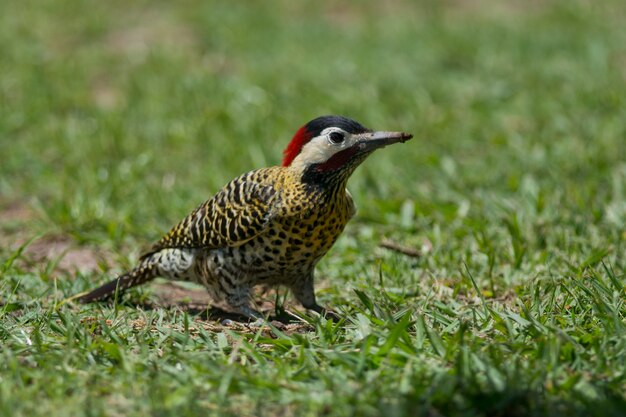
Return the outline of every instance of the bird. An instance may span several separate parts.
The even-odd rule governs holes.
[[[258,169],[245,173],[229,182],[211,198],[198,206],[140,257],[134,268],[94,290],[76,296],[80,303],[89,303],[104,300],[133,287],[143,284],[159,276],[171,280],[190,281],[204,286],[215,304],[251,320],[264,320],[263,315],[251,306],[254,286],[286,286],[305,309],[323,314],[327,311],[317,303],[314,288],[314,267],[334,244],[356,211],[352,196],[345,186],[356,168],[377,149],[411,139],[412,135],[404,132],[374,131],[347,117],[334,115],[316,117],[298,129],[283,152],[282,165]]]

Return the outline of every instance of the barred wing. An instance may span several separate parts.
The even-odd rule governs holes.
[[[212,198],[199,206],[153,246],[148,254],[153,253],[165,248],[207,248],[232,247],[241,245],[264,232],[268,225],[271,217],[271,208],[276,192],[270,178],[275,177],[271,171],[278,168],[274,167],[249,172],[233,180],[229,183]]]

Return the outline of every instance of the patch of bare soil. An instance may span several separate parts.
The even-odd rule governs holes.
[[[27,268],[40,269],[41,265],[55,264],[55,270],[72,273],[81,272],[83,273],[100,270],[100,265],[107,265],[111,255],[92,247],[78,245],[70,236],[59,234],[47,234],[28,243],[34,236],[28,229],[28,223],[36,220],[36,213],[25,203],[20,201],[0,202],[0,247],[5,248],[12,252],[27,244],[22,253],[21,261]]]
[[[24,249],[23,256],[25,262],[31,266],[44,263],[56,263],[55,270],[71,273],[81,272],[85,273],[102,270],[100,265],[109,265],[107,260],[111,255],[91,247],[79,246],[69,236],[61,235],[46,235],[34,241]]]
[[[175,306],[184,306],[189,309],[205,309],[213,302],[207,291],[200,287],[196,289],[185,288],[172,282],[166,282],[155,286],[156,297],[156,304],[160,306],[170,307]],[[266,313],[274,311],[274,302],[267,298],[267,293],[273,290],[264,288],[258,288],[253,300],[257,301],[255,308],[260,311]]]
[[[22,202],[18,201],[13,201],[9,202],[4,202],[0,203],[0,219],[2,222],[2,224],[17,223],[25,222],[31,220],[34,216],[32,211],[29,206]]]
[[[200,289],[190,289],[171,283],[166,283],[154,286],[155,290],[155,305],[161,307],[183,307],[190,310],[205,310],[211,305],[212,301],[206,290]]]

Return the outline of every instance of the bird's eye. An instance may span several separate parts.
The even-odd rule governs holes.
[[[344,143],[345,138],[344,134],[340,132],[334,131],[329,134],[329,139],[332,144],[341,144],[343,141]]]

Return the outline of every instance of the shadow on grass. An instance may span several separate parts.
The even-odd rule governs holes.
[[[423,386],[414,393],[403,397],[397,404],[396,415],[430,416],[470,416],[503,417],[562,416],[573,417],[593,416],[602,417],[620,417],[626,415],[626,399],[608,387],[597,388],[595,399],[591,400],[575,390],[564,390],[558,393],[549,393],[541,388],[532,390],[522,387],[529,381],[508,381],[507,386],[500,390],[493,390],[493,387],[486,387],[475,380],[459,380],[456,375],[448,374],[434,385]]]

